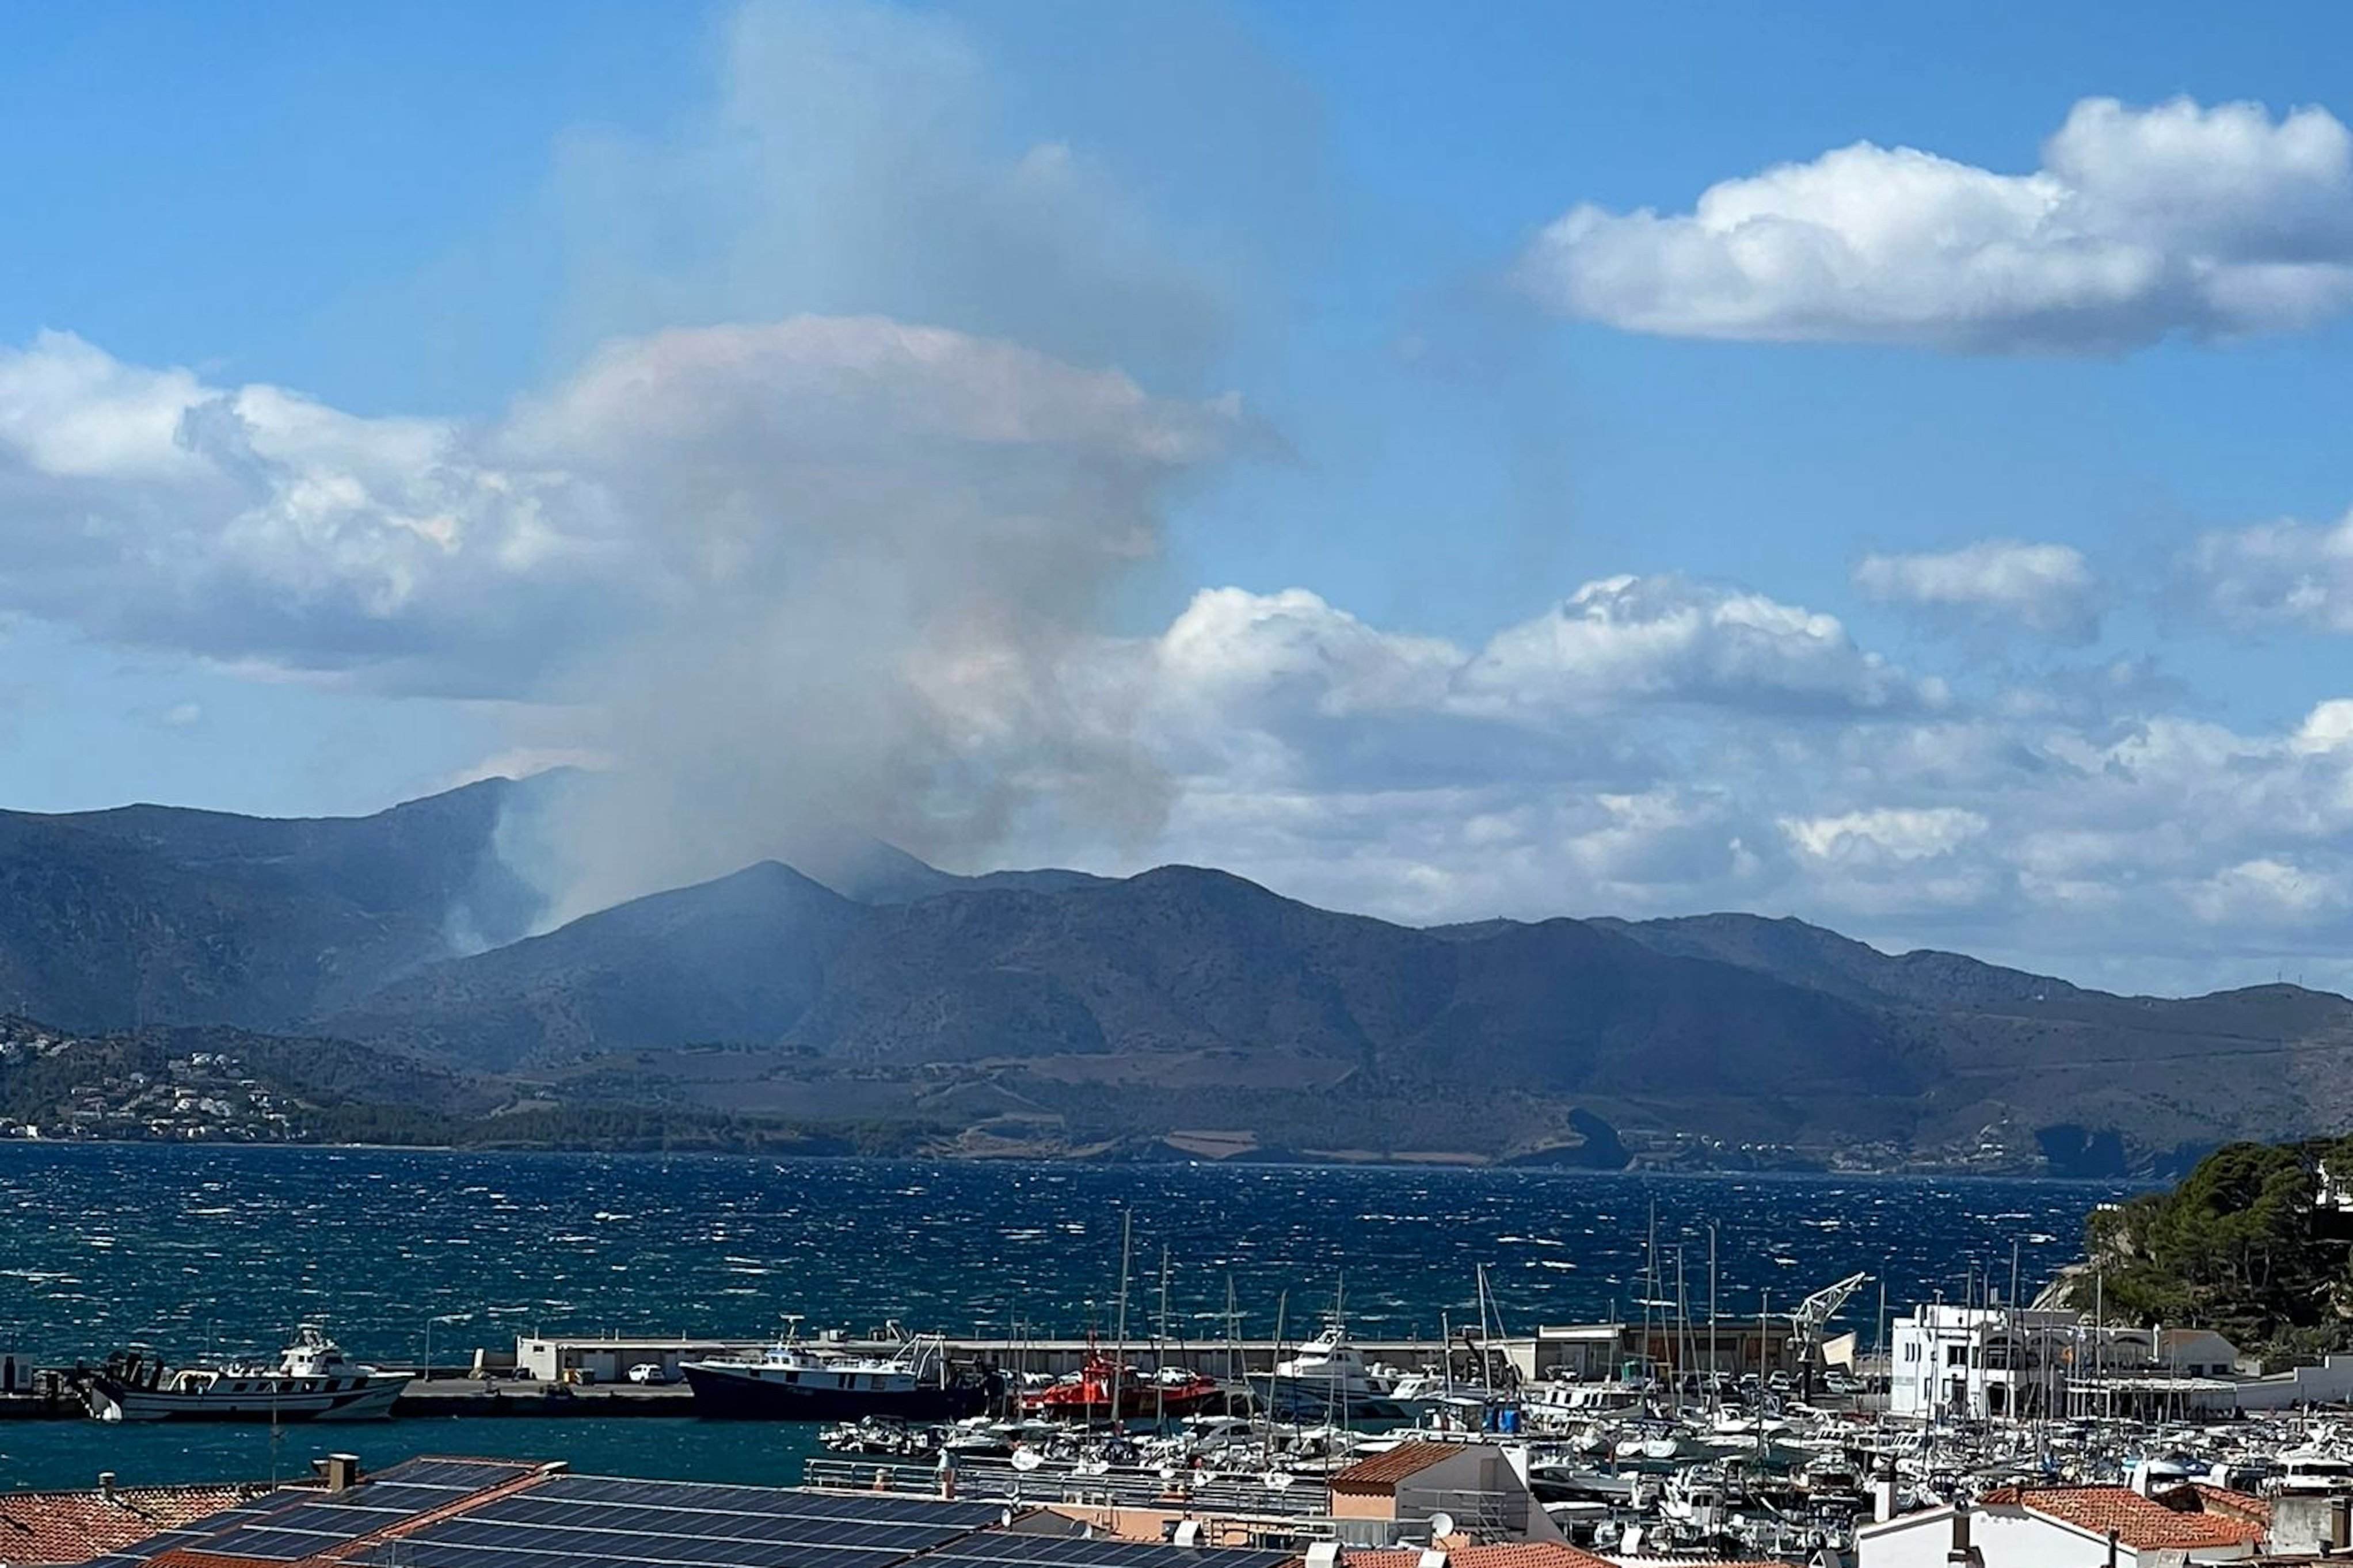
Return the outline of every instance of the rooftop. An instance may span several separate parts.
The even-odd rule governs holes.
[[[1334,1493],[1378,1494],[1393,1490],[1397,1483],[1461,1453],[1461,1445],[1423,1441],[1409,1441],[1342,1469],[1331,1477],[1329,1486]]]
[[[2261,1542],[2266,1530],[2250,1515],[2233,1517],[2218,1508],[2209,1509],[2200,1489],[2180,1488],[2159,1501],[2126,1487],[2104,1485],[2064,1488],[2000,1488],[1981,1498],[1982,1507],[2017,1506],[2102,1536],[2115,1531],[2121,1543],[2136,1551],[2232,1546]]]
[[[251,1487],[192,1485],[0,1493],[0,1563],[15,1568],[85,1563],[96,1555],[121,1550],[169,1529],[219,1513],[269,1489]]]
[[[1612,1568],[1608,1560],[1569,1545],[1555,1542],[1513,1542],[1446,1548],[1449,1568]],[[1419,1548],[1349,1551],[1345,1553],[1345,1568],[1418,1568],[1423,1552]]]
[[[275,1492],[96,1558],[96,1568],[290,1568],[300,1563],[365,1568],[578,1568],[628,1561],[673,1568],[897,1568],[920,1556],[925,1568],[1282,1568],[1290,1553],[1087,1539],[1059,1517],[1033,1512],[1018,1520],[1006,1505],[885,1493],[860,1494],[572,1475],[561,1467],[477,1458],[438,1458],[409,1460],[340,1491]],[[1528,1568],[1584,1568],[1563,1563]]]

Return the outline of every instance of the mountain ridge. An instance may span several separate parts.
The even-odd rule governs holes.
[[[940,1119],[991,1149],[1193,1135],[1229,1147],[1432,1148],[1500,1158],[1611,1145],[1620,1131],[1645,1159],[1697,1163],[1799,1158],[1896,1165],[1915,1156],[2147,1163],[2201,1142],[2335,1130],[2353,1119],[2353,1001],[2288,986],[2255,986],[2186,998],[2125,997],[1929,948],[1894,955],[1806,921],[1742,914],[1481,921],[1424,929],[1305,905],[1219,868],[1166,865],[1122,879],[1050,869],[959,877],[873,841],[844,841],[819,877],[772,859],[537,930],[545,904],[499,851],[505,814],[550,786],[493,779],[362,817],[279,821],[146,805],[60,816],[0,814],[0,1009],[83,1029],[214,1026],[340,1039],[556,1100],[606,1098],[840,1121]]]

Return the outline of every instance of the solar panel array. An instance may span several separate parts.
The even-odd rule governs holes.
[[[166,1552],[196,1546],[209,1537],[243,1523],[294,1509],[311,1500],[312,1493],[283,1491],[266,1494],[184,1526],[151,1537],[130,1547],[91,1560],[86,1568],[138,1568]]]
[[[452,1505],[481,1492],[534,1473],[535,1464],[427,1458],[394,1466],[357,1487],[338,1493],[300,1492],[273,1496],[274,1508],[258,1516],[233,1521],[223,1531],[221,1516],[204,1522],[202,1538],[174,1543],[217,1555],[289,1563],[346,1545]]]
[[[357,1568],[897,1568],[920,1555],[920,1568],[1281,1568],[1291,1553],[1199,1548],[988,1529],[1005,1518],[1005,1504],[882,1494],[806,1492],[775,1488],[552,1475],[498,1495],[483,1496],[539,1469],[524,1463],[419,1458],[393,1468],[347,1491],[281,1490],[97,1561],[97,1568],[142,1568],[170,1549],[285,1563],[329,1552]]]
[[[559,1476],[369,1549],[358,1561],[380,1568],[577,1568],[585,1563],[655,1565],[659,1568],[887,1568],[1000,1520],[1002,1506],[897,1497],[813,1494],[767,1488]]]

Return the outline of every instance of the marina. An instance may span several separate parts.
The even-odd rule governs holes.
[[[1054,1508],[1111,1532],[1197,1525],[1198,1541],[1285,1549],[1323,1538],[1377,1549],[1406,1540],[1552,1541],[1594,1552],[1830,1564],[1925,1513],[1997,1510],[2028,1491],[2106,1489],[2166,1507],[2243,1507],[2250,1518],[2296,1520],[2306,1500],[2353,1500],[2353,1356],[2264,1373],[2211,1331],[2142,1331],[2052,1305],[1924,1303],[1880,1315],[1881,1344],[1824,1331],[1865,1281],[1849,1276],[1803,1299],[1778,1321],[1730,1326],[1652,1307],[1644,1322],[1542,1327],[1518,1337],[1356,1342],[1335,1311],[1308,1339],[1183,1347],[1052,1339],[955,1342],[938,1335],[786,1332],[764,1347],[699,1338],[519,1336],[511,1353],[477,1350],[464,1377],[355,1366],[315,1327],[298,1334],[278,1365],[169,1369],[134,1355],[36,1376],[46,1386],[64,1379],[98,1422],[375,1420],[389,1426],[486,1415],[596,1420],[651,1415],[813,1431],[797,1479],[809,1489]],[[1304,1403],[1282,1397],[1293,1380],[1315,1391]]]

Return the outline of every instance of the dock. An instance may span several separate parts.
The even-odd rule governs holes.
[[[394,1418],[450,1416],[541,1418],[613,1418],[691,1415],[693,1412],[691,1392],[682,1382],[654,1386],[627,1384],[573,1385],[469,1377],[440,1377],[411,1383],[393,1406]]]

